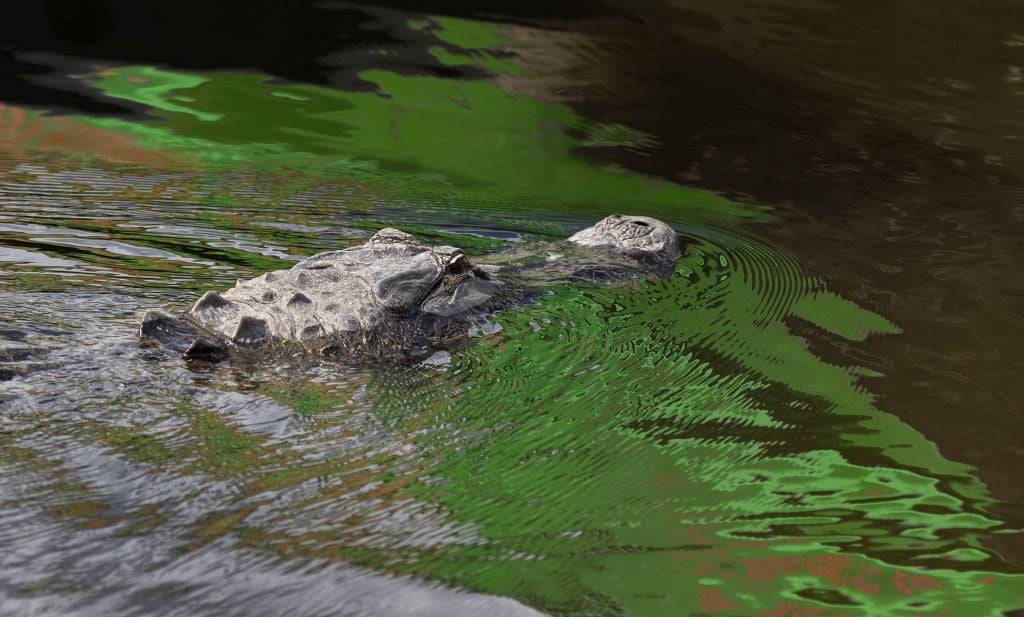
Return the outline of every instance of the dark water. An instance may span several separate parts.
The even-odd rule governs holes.
[[[38,5],[4,24],[0,47],[0,351],[14,361],[0,363],[0,614],[27,615],[1003,615],[1024,609],[1022,394],[1024,141],[1024,4],[1017,2],[698,2],[444,5],[326,3],[288,6],[179,3],[164,8],[66,0]],[[673,224],[691,245],[671,279],[619,287],[555,286],[540,302],[498,315],[472,346],[417,366],[229,364],[201,368],[137,343],[134,331],[145,309],[185,306],[201,293],[321,251],[358,243],[382,226],[396,226],[429,241],[460,246],[479,259],[506,248],[561,238],[612,211],[656,216]]]

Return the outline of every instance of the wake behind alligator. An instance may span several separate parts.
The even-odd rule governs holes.
[[[158,342],[191,360],[218,361],[239,353],[266,352],[272,354],[309,355],[332,358],[421,357],[438,348],[453,348],[465,343],[470,329],[487,315],[516,305],[527,299],[539,281],[628,280],[632,277],[664,278],[671,274],[683,246],[677,234],[665,223],[649,217],[613,215],[571,236],[563,243],[547,243],[496,255],[492,264],[472,263],[459,247],[422,245],[410,234],[391,228],[382,229],[363,245],[316,254],[286,270],[266,273],[223,292],[208,291],[189,308],[174,315],[155,309],[146,312],[139,331],[142,340]]]

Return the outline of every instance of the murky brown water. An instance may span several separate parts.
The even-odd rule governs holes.
[[[1024,529],[1024,379],[1024,1],[642,0],[628,3],[323,3],[291,8],[55,2],[26,8],[35,19],[0,27],[0,335],[15,356],[25,343],[47,348],[0,376],[1,516],[0,609],[22,614],[364,614],[751,615],[997,614],[1023,604]],[[667,218],[692,244],[673,279],[627,291],[570,288],[497,319],[504,329],[441,364],[406,368],[221,366],[197,371],[135,342],[137,319],[146,308],[180,306],[200,293],[322,250],[352,244],[386,224],[481,254],[540,239],[557,239],[611,210]]]
[[[623,123],[660,137],[654,152],[611,154],[622,164],[754,203],[772,203],[784,222],[767,230],[774,240],[794,250],[808,270],[830,282],[830,288],[897,322],[905,335],[852,346],[845,341],[819,342],[815,351],[829,357],[854,359],[887,375],[871,383],[883,406],[922,431],[948,457],[974,465],[1004,504],[996,507],[1018,526],[1024,526],[1024,448],[1021,444],[1024,353],[1024,88],[1024,2],[907,1],[882,3],[705,1],[616,3],[629,16],[576,23],[571,31],[523,32],[529,66],[542,76],[523,85],[526,93],[572,104],[603,121]],[[1024,538],[1000,540],[1003,553],[1024,564]]]

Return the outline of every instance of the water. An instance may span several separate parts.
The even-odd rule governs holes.
[[[529,3],[487,11],[440,5],[429,14],[394,6],[318,5],[272,15],[216,9],[199,29],[183,6],[157,17],[127,6],[86,11],[62,4],[7,37],[10,87],[0,91],[0,333],[11,362],[0,372],[0,613],[16,615],[477,615],[1003,615],[1024,608],[1020,427],[1021,209],[1021,4],[915,2],[866,10],[829,3],[641,3],[549,9]],[[613,211],[667,220],[691,243],[673,278],[624,286],[551,285],[538,302],[496,315],[473,345],[418,365],[239,363],[199,367],[137,342],[136,329],[145,309],[184,307],[200,294],[322,251],[359,243],[382,226],[400,227],[429,242],[461,246],[475,258],[562,237]],[[165,27],[139,46],[133,28],[157,18]],[[241,33],[230,47],[210,36],[217,24]],[[180,45],[175,26],[195,26],[194,45]]]

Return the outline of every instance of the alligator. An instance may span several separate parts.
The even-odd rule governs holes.
[[[191,307],[173,314],[156,309],[145,312],[139,331],[142,341],[158,343],[181,354],[190,361],[215,362],[236,354],[254,351],[335,358],[395,357],[419,358],[437,349],[457,347],[474,325],[486,323],[486,316],[524,302],[536,288],[553,281],[623,281],[642,276],[656,280],[671,275],[685,245],[668,224],[649,217],[612,215],[558,243],[542,243],[501,253],[483,263],[473,263],[461,249],[450,246],[425,246],[408,233],[384,227],[362,245],[315,254],[287,270],[268,272],[225,291],[207,291]]]

